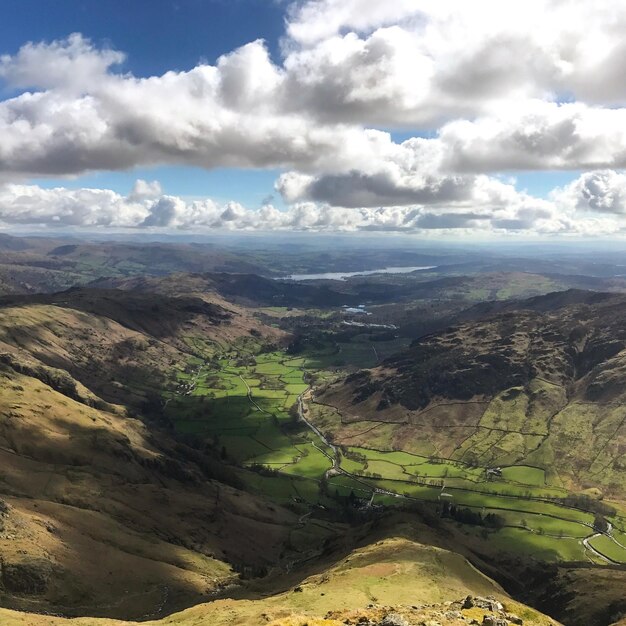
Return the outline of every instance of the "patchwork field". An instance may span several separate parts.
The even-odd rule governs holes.
[[[196,362],[194,372],[179,372],[179,389],[167,401],[167,414],[173,421],[177,430],[210,440],[221,448],[222,456],[244,466],[264,468],[272,474],[259,477],[255,487],[281,500],[305,500],[313,503],[321,499],[317,483],[332,466],[330,450],[323,440],[299,422],[296,407],[299,396],[309,387],[305,381],[307,360],[301,357],[295,358],[282,352],[254,354],[228,354],[202,362]],[[246,474],[246,481],[255,481],[254,475]]]
[[[608,506],[613,533],[596,536],[594,502],[566,502],[569,493],[559,476],[538,464],[520,463],[518,451],[530,447],[515,433],[528,432],[528,437],[543,437],[538,405],[529,415],[527,394],[512,390],[495,398],[485,409],[477,428],[448,457],[437,453],[439,444],[428,454],[418,454],[410,444],[407,450],[390,450],[388,436],[399,424],[359,424],[355,445],[349,445],[355,424],[344,424],[341,415],[330,407],[317,403],[308,391],[310,380],[322,380],[336,360],[336,351],[325,349],[296,356],[280,351],[259,353],[250,345],[225,353],[214,347],[205,357],[194,360],[185,372],[178,372],[179,388],[167,400],[167,413],[178,431],[209,440],[221,448],[223,457],[257,472],[244,474],[248,485],[278,501],[332,507],[350,495],[370,505],[399,507],[411,502],[429,502],[439,507],[473,511],[480,517],[478,522],[463,521],[464,512],[451,517],[449,524],[462,522],[468,532],[488,532],[493,549],[533,556],[550,561],[586,561],[596,563],[626,563],[626,549],[619,544],[618,533],[626,527],[626,517]],[[549,406],[552,388],[539,380],[532,392]],[[339,352],[353,359],[365,359],[361,337],[357,337],[353,348]],[[486,527],[480,522],[488,516],[498,520],[496,527]],[[311,428],[303,417],[316,426]]]

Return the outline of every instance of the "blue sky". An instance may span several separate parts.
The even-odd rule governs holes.
[[[283,33],[284,4],[267,0],[4,0],[0,34],[2,53],[15,53],[25,42],[61,39],[75,31],[93,39],[96,44],[107,44],[128,54],[127,62],[121,69],[139,76],[159,75],[169,70],[186,70],[192,68],[202,59],[212,63],[222,54],[258,38],[265,39],[273,53],[277,53],[277,44]]]

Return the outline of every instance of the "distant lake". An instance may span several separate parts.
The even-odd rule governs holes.
[[[377,274],[403,274],[415,271],[434,269],[437,266],[417,266],[413,267],[389,267],[380,269],[354,272],[335,272],[312,274],[294,274],[278,278],[278,280],[292,280],[296,281],[315,280],[344,280],[351,277],[372,275]]]

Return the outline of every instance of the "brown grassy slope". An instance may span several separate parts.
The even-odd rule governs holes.
[[[95,409],[57,392],[41,382],[2,365],[0,372],[0,497],[9,507],[1,517],[0,552],[2,556],[0,600],[4,606],[75,614],[116,615],[137,618],[153,612],[198,601],[220,585],[235,577],[229,564],[268,565],[278,562],[288,543],[290,529],[297,524],[297,516],[209,478],[215,469],[203,456],[161,434],[149,432],[142,423],[115,412]]]
[[[0,351],[29,355],[47,365],[65,370],[108,401],[138,404],[149,390],[161,391],[174,367],[184,368],[193,351],[189,344],[190,337],[226,346],[253,336],[269,343],[284,341],[283,333],[261,323],[242,308],[222,302],[213,297],[173,297],[151,294],[138,295],[120,291],[73,290],[59,294],[18,298],[5,298],[0,305]]]
[[[159,621],[148,621],[149,626],[198,626],[203,623],[218,626],[253,626],[270,623],[283,626],[290,624],[316,624],[312,616],[322,616],[331,611],[342,616],[340,623],[357,623],[344,621],[351,613],[363,615],[369,605],[389,606],[409,617],[415,609],[410,607],[461,599],[468,595],[490,595],[502,601],[506,609],[522,616],[525,624],[533,626],[550,626],[557,623],[534,611],[511,601],[496,584],[476,571],[460,556],[444,550],[398,538],[391,538],[356,550],[323,573],[305,579],[298,587],[275,596],[250,600],[221,600],[197,606]],[[67,620],[55,618],[34,617],[0,610],[0,618],[4,626],[25,626],[36,623],[41,626],[71,626]],[[83,619],[71,621],[72,626],[127,626],[126,622]],[[439,620],[443,626],[456,624],[442,614]],[[371,615],[383,616],[383,609],[369,609]],[[481,618],[485,614],[474,609],[471,618]]]
[[[172,367],[185,367],[192,351],[187,341],[190,337],[229,345],[253,336],[280,342],[282,335],[231,305],[228,309],[205,299],[73,290],[56,296],[19,299],[0,308],[0,497],[9,504],[9,511],[2,519],[0,592],[4,605],[74,614],[116,615],[136,618],[201,600],[216,587],[236,577],[230,566],[267,567],[289,556],[290,531],[298,524],[297,516],[228,485],[238,485],[232,471],[211,457],[214,451],[193,449],[134,419],[117,402],[139,406],[149,392],[160,392]],[[314,551],[321,540],[318,532],[307,542]]]

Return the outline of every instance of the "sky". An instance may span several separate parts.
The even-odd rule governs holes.
[[[626,5],[619,0],[387,0],[63,0],[4,0],[0,32],[0,228],[8,232],[29,229],[48,231],[198,233],[241,231],[407,234],[436,239],[623,238],[626,229]]]

